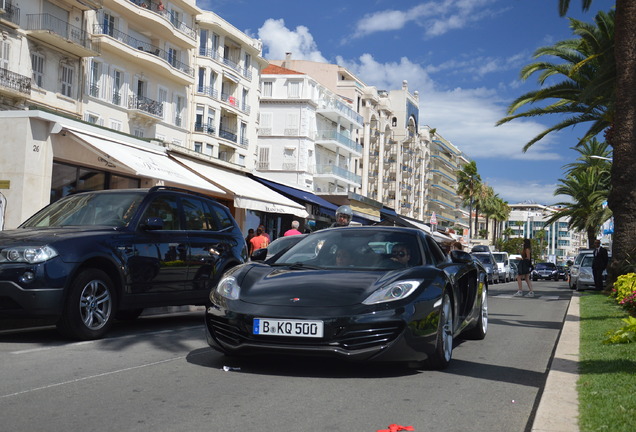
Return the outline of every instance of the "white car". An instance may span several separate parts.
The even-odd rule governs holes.
[[[499,273],[499,280],[504,282],[508,282],[512,279],[511,275],[511,271],[508,254],[507,252],[492,252],[498,267]]]
[[[585,251],[580,253],[575,259],[574,263],[570,268],[569,287],[578,291],[586,289],[595,289],[595,286],[592,269],[592,264],[594,256],[592,251]],[[607,272],[603,271],[603,280],[605,281],[607,276]]]

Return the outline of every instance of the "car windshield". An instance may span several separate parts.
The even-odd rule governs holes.
[[[554,264],[550,263],[537,263],[535,267],[536,270],[555,270],[556,268],[556,266]]]
[[[490,255],[480,254],[476,254],[476,257],[484,264],[493,264],[493,262],[491,259]]]
[[[331,268],[364,269],[394,269],[405,268],[420,265],[428,260],[423,257],[416,237],[410,232],[385,230],[378,228],[365,229],[347,228],[329,229],[310,234],[275,260],[271,265],[293,265],[300,268],[308,267]]]
[[[126,225],[145,196],[144,192],[131,191],[123,193],[83,193],[65,197],[51,204],[40,211],[23,223],[20,228],[37,228],[72,226],[122,226]]]
[[[593,257],[593,255],[588,255],[584,256],[582,261],[580,265],[582,267],[592,267]]]
[[[501,253],[493,253],[493,256],[496,262],[501,263],[503,263],[505,258],[505,255]]]

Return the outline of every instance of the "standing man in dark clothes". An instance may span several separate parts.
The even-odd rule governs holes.
[[[608,264],[608,253],[606,249],[601,246],[601,242],[597,239],[594,244],[594,256],[592,264],[592,269],[595,286],[596,290],[603,290],[603,272],[606,268]]]

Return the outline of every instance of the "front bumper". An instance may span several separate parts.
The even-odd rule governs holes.
[[[326,312],[322,317],[318,311],[313,311],[312,316],[306,319],[321,319],[324,323],[324,337],[319,339],[256,335],[251,334],[254,317],[268,317],[258,313],[234,313],[211,306],[206,310],[206,330],[208,345],[224,353],[236,355],[277,354],[318,356],[340,358],[355,361],[425,361],[434,352],[439,312],[432,304],[384,310],[345,316],[334,316]],[[271,317],[289,318],[282,310]]]

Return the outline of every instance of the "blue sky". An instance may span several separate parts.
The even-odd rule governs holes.
[[[216,13],[242,31],[264,42],[263,56],[267,59],[283,59],[286,52],[292,52],[293,58],[336,63],[346,67],[368,85],[387,90],[401,88],[403,80],[408,80],[409,92],[419,91],[420,101],[420,125],[429,125],[475,160],[483,181],[489,184],[501,198],[513,204],[526,200],[548,205],[564,199],[553,195],[558,179],[563,177],[563,166],[577,157],[571,149],[587,128],[583,125],[546,137],[524,154],[521,149],[530,139],[554,123],[556,119],[542,118],[515,121],[499,127],[494,124],[506,114],[506,108],[516,97],[538,87],[534,76],[525,82],[519,80],[519,69],[532,61],[532,54],[537,48],[573,37],[567,19],[558,16],[558,0],[367,0],[363,1],[197,0],[197,6]],[[591,11],[581,12],[581,0],[571,0],[569,17],[592,22],[597,11],[612,9],[615,0],[594,0]]]

